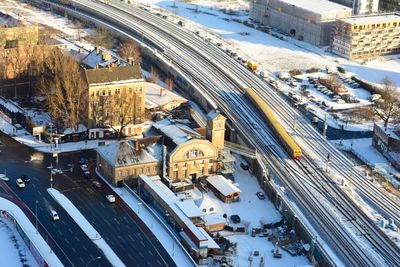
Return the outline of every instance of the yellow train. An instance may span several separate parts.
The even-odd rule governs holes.
[[[268,123],[271,127],[274,133],[279,140],[283,145],[285,149],[290,156],[295,159],[299,159],[302,155],[302,150],[289,134],[288,134],[274,114],[265,102],[261,98],[252,88],[248,88],[245,92],[246,96],[260,109],[265,117]]]

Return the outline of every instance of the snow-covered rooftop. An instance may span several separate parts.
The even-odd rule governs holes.
[[[159,85],[154,83],[146,82],[146,100],[145,104],[147,109],[158,108],[156,107],[161,108],[166,105],[172,102],[182,103],[186,103],[187,101],[186,99],[176,94],[171,91],[166,89]]]
[[[202,137],[195,131],[189,127],[183,124],[178,123],[174,123],[169,119],[167,118],[154,123],[153,122],[153,127],[160,131],[161,132],[174,142],[176,145],[180,145],[192,139],[192,136],[198,137]]]
[[[190,200],[184,200],[180,202],[176,202],[176,204],[188,218],[199,217],[201,217],[203,214],[195,204],[194,201]]]
[[[158,155],[154,155],[150,152],[157,151],[161,151],[158,149],[148,150],[145,148],[140,147],[140,145],[136,146],[135,142],[132,140],[127,141],[115,142],[110,144],[106,146],[98,147],[97,152],[110,164],[115,167],[127,166],[146,163],[159,161]],[[157,143],[152,146],[159,146]],[[140,140],[136,141],[140,144]]]
[[[343,21],[344,21],[351,24],[360,24],[379,23],[384,23],[395,22],[400,23],[400,15],[399,15],[395,13],[393,14],[378,15],[360,16],[343,19]]]
[[[332,2],[325,0],[278,0],[281,2],[285,3],[289,5],[296,6],[309,11],[313,13],[315,13],[323,15],[323,14],[337,12],[343,10],[351,10],[351,9],[345,6]]]
[[[209,183],[221,193],[225,196],[227,196],[232,194],[236,192],[241,192],[239,188],[235,186],[232,182],[221,175],[214,175],[216,176],[211,176],[207,178],[207,182]]]
[[[0,105],[2,106],[9,111],[13,113],[25,113],[24,109],[19,106],[18,104],[11,100],[8,100],[2,97],[0,97]]]

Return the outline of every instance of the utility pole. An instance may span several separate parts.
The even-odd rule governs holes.
[[[326,137],[326,135],[328,124],[327,119],[327,115],[325,112],[324,121],[323,136]]]

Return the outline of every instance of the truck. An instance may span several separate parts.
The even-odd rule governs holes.
[[[255,71],[257,70],[257,65],[254,63],[250,61],[248,61],[247,64],[247,66],[250,70]]]

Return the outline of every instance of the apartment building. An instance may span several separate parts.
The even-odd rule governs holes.
[[[400,15],[396,14],[386,14],[382,15],[375,15],[349,18],[338,20],[336,26],[333,36],[332,47],[332,52],[348,59],[367,59],[380,56],[400,53]]]
[[[122,133],[127,136],[138,135],[142,135],[142,123],[144,122],[145,110],[145,81],[139,65],[129,66],[99,68],[95,69],[85,69],[84,73],[88,86],[89,93],[88,118],[89,138],[105,138],[104,134],[110,129],[122,129]]]

